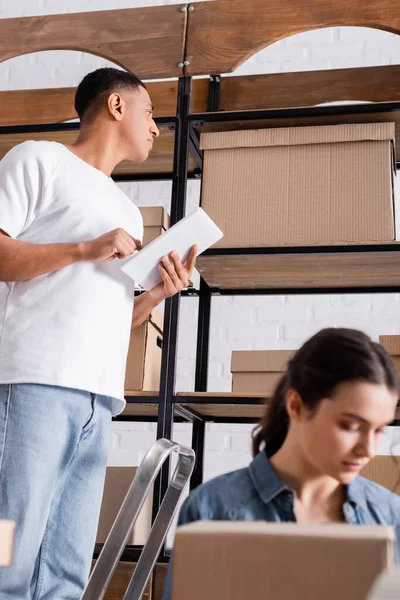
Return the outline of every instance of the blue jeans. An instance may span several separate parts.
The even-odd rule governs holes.
[[[0,600],[79,600],[87,581],[94,547],[105,474],[111,418],[112,399],[78,390],[33,384],[0,385],[0,518],[16,521],[16,538],[12,567],[0,569]]]

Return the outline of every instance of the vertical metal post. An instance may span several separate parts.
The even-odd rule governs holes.
[[[157,439],[164,438],[171,439],[173,422],[173,398],[175,390],[176,354],[179,318],[180,296],[177,295],[165,301],[164,328],[159,400],[157,430]],[[191,77],[181,77],[178,83],[178,91],[175,138],[171,209],[171,226],[185,216],[189,141],[189,123],[188,116],[190,112],[191,98]],[[169,461],[164,466],[159,477],[156,481],[154,487],[153,520],[157,513],[168,486],[169,474]]]
[[[204,460],[205,431],[205,421],[200,421],[196,419],[192,425],[192,447],[196,455],[196,461],[194,470],[190,482],[190,490],[194,489],[203,482]]]
[[[196,362],[195,381],[195,391],[207,391],[208,375],[209,340],[210,328],[211,306],[211,290],[205,281],[202,278],[200,283],[199,300],[198,322],[197,337]]]
[[[195,384],[195,391],[207,391],[209,352],[210,319],[211,313],[211,290],[205,281],[201,279],[200,287],[197,338],[196,365]],[[190,483],[190,489],[193,489],[202,483],[203,479],[204,466],[205,430],[205,422],[196,420],[193,424],[192,435],[192,447],[196,454],[196,462],[193,474]],[[208,112],[217,112],[220,108],[220,103],[221,79],[219,75],[211,75],[209,81]]]
[[[202,278],[200,284],[198,321],[197,336],[196,365],[195,380],[195,391],[207,391],[208,369],[209,347],[210,318],[211,310],[211,292],[209,286]],[[190,483],[190,489],[193,489],[203,482],[204,461],[205,431],[205,422],[196,420],[192,426],[192,447],[196,454],[196,462],[193,474]]]
[[[207,112],[216,112],[222,109],[220,108],[221,96],[221,75],[210,75],[209,80],[209,86],[208,105]]]

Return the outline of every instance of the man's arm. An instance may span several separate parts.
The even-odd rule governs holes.
[[[193,246],[187,260],[182,264],[177,254],[173,251],[169,256],[164,256],[159,266],[159,269],[162,280],[159,284],[152,289],[136,298],[133,311],[132,326],[134,328],[140,326],[146,319],[154,308],[167,298],[174,295],[188,286],[195,264],[197,252],[197,246]]]
[[[135,250],[141,248],[140,242],[134,239],[124,229],[116,229],[94,240],[78,243],[32,244],[9,237],[4,231],[0,230],[0,281],[6,282],[23,281],[47,274],[81,261],[103,262],[131,255]]]

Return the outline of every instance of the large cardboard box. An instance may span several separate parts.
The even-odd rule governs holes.
[[[286,369],[288,360],[293,356],[295,350],[268,350],[264,351],[233,351],[231,361],[232,385],[232,392],[239,393],[264,393],[270,395],[273,393],[276,386]]]
[[[349,525],[343,524],[313,526],[289,523],[239,522],[199,522],[178,528],[175,539],[174,550],[172,600],[292,600],[296,598],[303,600],[364,600],[378,574],[394,564],[394,530],[390,527]]]
[[[361,472],[362,476],[383,486],[392,492],[400,494],[400,456],[383,456],[375,456]]]
[[[379,338],[379,343],[388,351],[391,356],[396,368],[398,376],[400,376],[400,335],[380,335]]]
[[[215,247],[255,247],[306,244],[390,241],[395,239],[393,186],[394,160],[393,152],[395,131],[394,123],[367,123],[327,126],[297,127],[205,133],[201,135],[201,146],[204,151],[201,202],[202,207],[223,231],[225,235]]]
[[[125,393],[136,391],[159,391],[162,351],[163,327],[163,315],[155,308],[148,318],[142,325],[131,330],[130,342],[127,359],[125,381]]]
[[[15,522],[8,520],[0,520],[0,567],[6,567],[11,565],[12,561],[14,540],[15,526]]]
[[[104,489],[101,508],[98,529],[96,539],[96,543],[104,543],[116,518],[122,504],[137,471],[137,467],[107,467]],[[127,543],[133,545],[143,545],[146,541],[151,528],[152,512],[152,496],[150,493],[144,504],[134,527],[131,533]]]
[[[169,216],[162,206],[155,206],[153,207],[139,207],[143,220],[144,229],[143,246],[145,246],[156,238],[161,235],[169,228],[170,220]]]

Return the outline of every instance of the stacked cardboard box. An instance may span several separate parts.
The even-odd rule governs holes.
[[[276,386],[286,369],[287,363],[294,354],[295,350],[267,350],[263,351],[233,351],[231,362],[232,384],[232,392],[239,393],[262,393],[268,396],[272,395]]]
[[[379,343],[388,351],[391,356],[397,371],[397,372],[400,377],[400,335],[380,335],[379,338]]]
[[[131,330],[130,342],[126,365],[125,388],[126,393],[137,391],[158,391],[160,379],[162,349],[163,327],[163,315],[155,308],[151,314],[142,325]]]
[[[365,123],[326,126],[298,127],[204,133],[201,137],[201,146],[204,151],[201,202],[203,208],[225,234],[215,247],[253,247],[329,243],[347,243],[391,241],[395,239],[393,185],[395,123]]]
[[[400,493],[400,456],[377,456],[371,460],[367,466],[362,470],[361,475],[385,487],[395,493]],[[400,375],[400,335],[380,335],[379,342],[391,355],[399,377]]]
[[[161,235],[169,228],[170,220],[169,216],[162,206],[154,206],[152,207],[139,207],[143,220],[144,229],[143,246],[145,246],[156,238]]]
[[[163,315],[155,308],[151,314],[141,326],[131,330],[130,344],[127,358],[125,384],[125,393],[139,391],[159,391],[159,386],[161,363],[161,354],[163,331]],[[165,232],[169,227],[169,216],[161,205],[151,207],[140,207],[139,209],[142,215],[144,227],[143,245],[146,245]]]
[[[304,525],[291,523],[237,522],[206,522],[202,521],[178,528],[175,539],[173,571],[172,600],[266,600],[291,600],[295,597],[306,600],[365,600],[375,579],[381,572],[394,564],[394,533],[391,527],[362,526],[344,524],[324,525]]]
[[[392,492],[400,494],[400,456],[375,456],[361,472],[362,476],[383,486]]]

